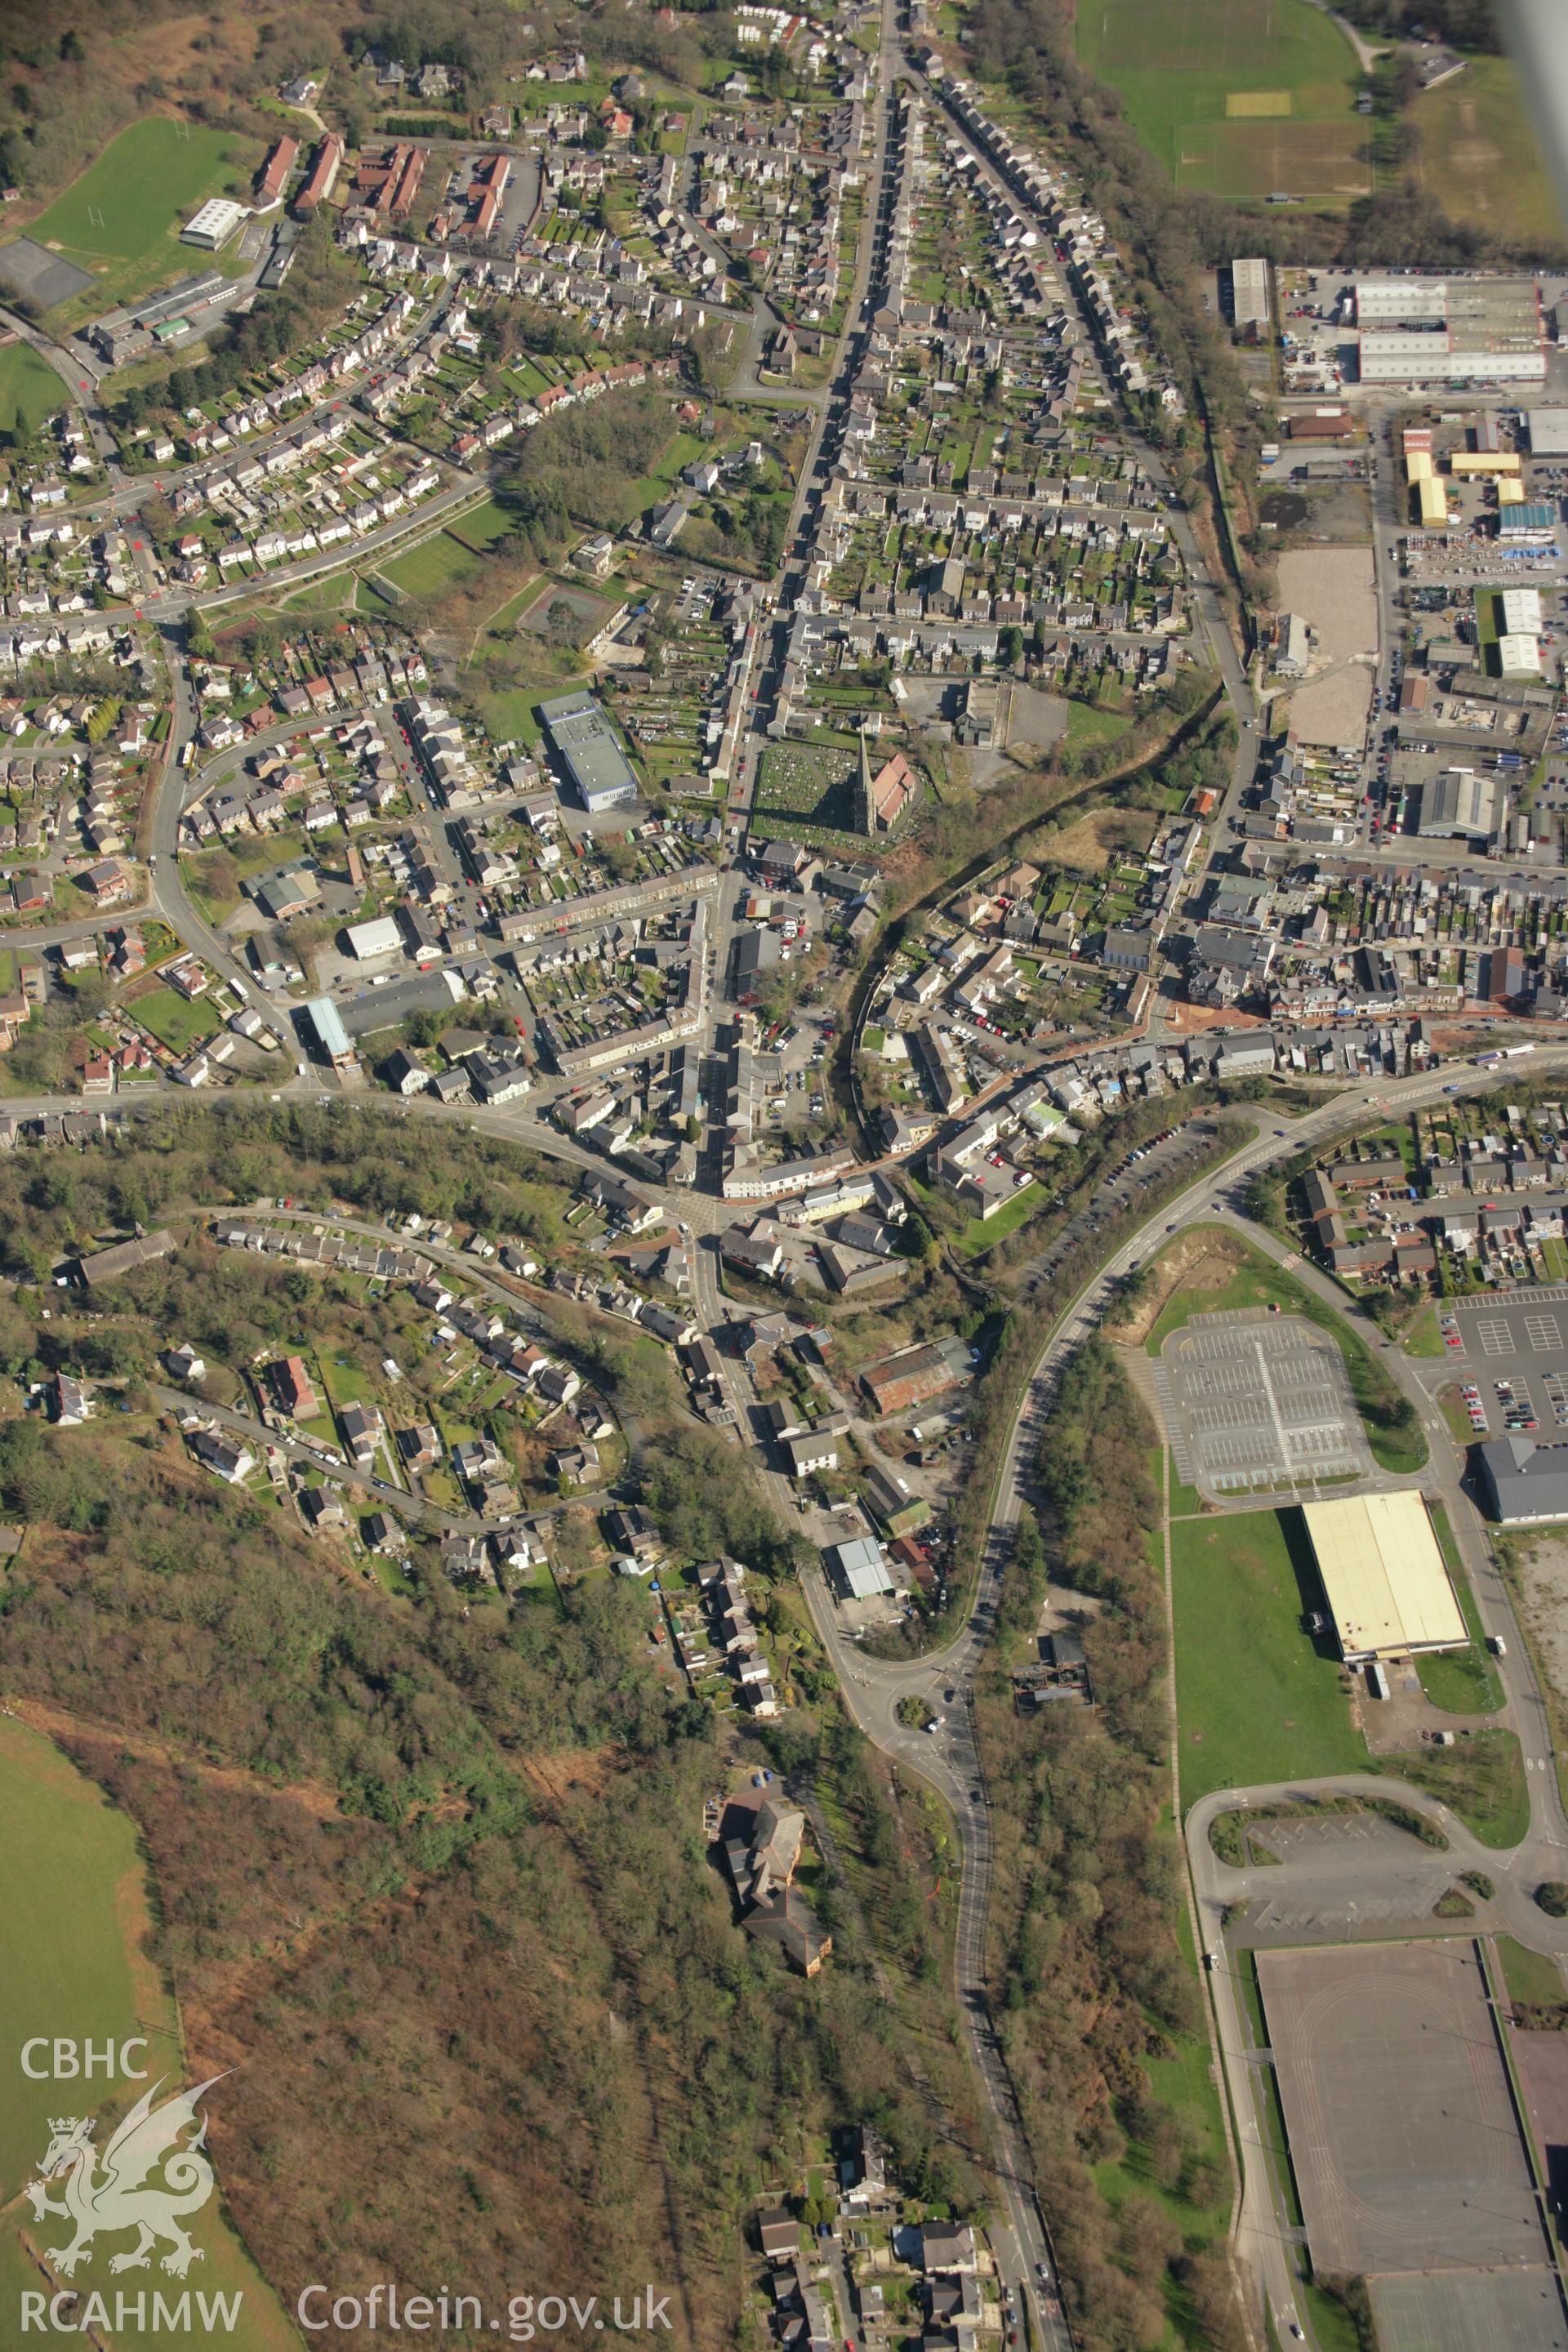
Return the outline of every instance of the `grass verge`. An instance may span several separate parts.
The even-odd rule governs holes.
[[[1300,2229],[1303,2221],[1276,2071],[1269,2065],[1257,2069],[1262,2090],[1259,2109],[1260,2127],[1278,2192],[1289,2226]],[[1255,1951],[1248,1948],[1236,1954],[1236,1977],[1254,2046],[1260,2050],[1270,2047]]]
[[[1428,1308],[1419,1315],[1405,1335],[1402,1343],[1406,1353],[1415,1357],[1430,1360],[1439,1359],[1447,1352],[1437,1328],[1436,1308]]]
[[[1405,1781],[1448,1806],[1485,1846],[1502,1851],[1520,1843],[1529,1829],[1530,1800],[1520,1742],[1514,1733],[1499,1728],[1481,1731],[1461,1738],[1454,1748],[1404,1750],[1373,1759],[1368,1769]]]
[[[1529,1949],[1509,1935],[1495,1936],[1494,1946],[1510,1999],[1522,2005],[1542,2008],[1559,2007],[1564,2000],[1564,1979],[1559,1964],[1550,1957]]]
[[[1505,1704],[1501,1678],[1487,1649],[1476,1603],[1443,1505],[1430,1502],[1427,1508],[1470,1639],[1463,1651],[1432,1654],[1420,1660],[1420,1676],[1426,1695],[1435,1706],[1455,1714],[1491,1714]]]

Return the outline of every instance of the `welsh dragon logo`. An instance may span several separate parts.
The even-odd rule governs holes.
[[[172,2250],[162,2257],[163,2271],[183,2278],[193,2262],[205,2258],[181,2224],[205,2203],[215,2186],[215,2173],[205,2149],[206,2124],[196,2105],[220,2074],[153,2107],[163,2077],[138,2100],[100,2152],[93,2144],[94,2118],[77,2116],[50,2118],[51,2137],[36,2178],[24,2187],[37,2221],[55,2215],[74,2224],[74,2238],[49,2256],[55,2266],[68,2277],[89,2257],[95,2237],[136,2230],[137,2243],[109,2261],[111,2273],[149,2266],[153,2251],[165,2242]],[[49,2183],[63,2181],[61,2198],[50,2198]],[[181,2136],[194,2125],[195,2136],[181,2147]]]

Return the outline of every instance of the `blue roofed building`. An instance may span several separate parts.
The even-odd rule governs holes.
[[[307,1002],[304,1012],[320,1046],[334,1069],[352,1067],[356,1062],[355,1050],[344,1026],[338,1008],[329,997]]]

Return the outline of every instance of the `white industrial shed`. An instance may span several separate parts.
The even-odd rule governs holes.
[[[403,944],[402,933],[395,918],[383,917],[348,927],[343,935],[351,953],[359,961],[370,960],[398,951]]]

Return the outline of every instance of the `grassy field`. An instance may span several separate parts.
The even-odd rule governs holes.
[[[357,584],[354,573],[345,571],[310,583],[303,588],[284,599],[282,608],[286,612],[301,614],[313,618],[337,617],[353,606],[353,593]]]
[[[407,595],[439,594],[458,581],[467,578],[479,568],[483,557],[447,530],[442,530],[378,566],[379,571]],[[464,528],[470,519],[464,518]]]
[[[476,554],[481,556],[516,526],[516,514],[491,498],[460,516],[447,525],[447,534]]]
[[[1068,699],[1065,741],[1069,749],[1080,749],[1089,745],[1114,741],[1128,731],[1134,722],[1130,715],[1100,709],[1077,699]]]
[[[131,1009],[158,1040],[174,1052],[184,1053],[198,1042],[216,1034],[222,1024],[218,1015],[203,997],[189,1002],[173,988],[159,988],[136,1000]]]
[[[17,341],[0,351],[0,435],[10,440],[25,440],[37,432],[41,425],[66,404],[68,394],[60,375],[27,344]]]
[[[1521,1752],[1516,1734],[1501,1729],[1489,1729],[1461,1737],[1455,1748],[1398,1751],[1378,1759],[1373,1769],[1404,1780],[1449,1806],[1485,1844],[1500,1852],[1520,1843],[1530,1825],[1530,1802]]]
[[[205,198],[230,192],[243,197],[264,152],[261,142],[161,116],[149,116],[121,131],[92,165],[27,227],[26,235],[98,277],[98,288],[60,307],[66,316],[80,306],[101,310],[105,296],[123,301],[209,265],[211,257],[178,242],[178,229]]]
[[[1260,1511],[1176,1522],[1171,1529],[1182,1808],[1214,1790],[1369,1769],[1365,1742],[1352,1726],[1337,1659],[1300,1629],[1303,1609],[1319,1604],[1303,1593],[1285,1521],[1296,1515]]]
[[[518,642],[533,648],[530,682],[512,688],[489,691],[479,672],[465,673],[465,681],[479,701],[486,727],[496,742],[517,741],[537,755],[544,732],[536,713],[540,701],[582,687],[593,689],[594,680],[574,668],[577,656],[569,648],[552,653],[539,638],[524,638]]]
[[[1283,191],[1321,201],[1348,201],[1370,188],[1370,165],[1361,158],[1371,127],[1352,110],[1361,76],[1352,49],[1327,16],[1301,0],[1083,0],[1078,11],[1078,53],[1088,69],[1116,89],[1143,142],[1177,185],[1244,200]]]
[[[1470,58],[1463,74],[1418,100],[1409,112],[1417,137],[1411,167],[1419,184],[1452,219],[1475,223],[1517,250],[1561,253],[1568,244],[1568,236],[1523,103],[1516,66],[1507,56]]]
[[[542,730],[533,712],[540,698],[538,691],[525,688],[507,689],[481,696],[481,705],[487,727],[496,741],[522,741],[531,748],[542,740]]]
[[[143,1905],[134,1827],[46,1740],[13,1719],[0,1719],[0,1781],[5,1788],[10,1893],[0,1916],[0,1961],[16,2045],[37,2033],[126,2037],[159,2000],[156,1974],[145,1962],[134,1967],[120,1923]],[[61,2094],[53,2082],[32,2083],[18,2068],[0,2118],[0,2196],[8,2202],[30,2171],[47,2137],[48,2116],[60,2110]]]
[[[135,1826],[48,1741],[13,1718],[0,1718],[0,1782],[6,1826],[7,1899],[0,1910],[0,1970],[16,2050],[33,2035],[102,2040],[146,2035],[149,2047],[140,2064],[176,2084],[202,2080],[201,2053],[184,2053],[174,2004],[142,1947],[153,1923]],[[85,2107],[117,2122],[143,2085],[27,2079],[16,2063],[0,2125],[1,2201],[11,2207],[0,2233],[0,2303],[16,2312],[16,2293],[43,2284],[19,2242],[19,2230],[51,2251],[65,2242],[65,2225],[55,2217],[35,2225],[29,2209],[12,2202],[48,2142],[50,2115]],[[205,2256],[191,2273],[190,2287],[242,2297],[238,2324],[222,2338],[237,2352],[285,2352],[300,2340],[214,2199],[189,2224]],[[129,2242],[107,2237],[78,2277],[86,2292],[109,2286],[109,2258]],[[134,2326],[108,2330],[102,2340],[128,2352],[168,2339]],[[173,2283],[153,2272],[152,2281],[174,2293]]]

